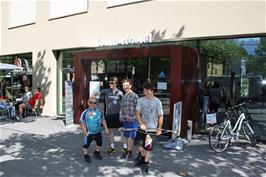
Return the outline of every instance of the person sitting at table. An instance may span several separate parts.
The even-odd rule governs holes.
[[[19,115],[22,119],[22,117],[24,109],[31,110],[34,112],[35,112],[38,107],[42,108],[43,103],[42,102],[42,95],[40,87],[37,87],[37,88],[34,93],[32,97],[29,99],[27,103],[23,103],[19,105]]]
[[[25,86],[27,87],[24,87],[24,91],[25,91],[21,98],[17,99],[16,102],[15,106],[16,110],[19,110],[19,105],[24,103],[25,105],[27,103],[32,96],[32,94],[29,90],[29,87]]]

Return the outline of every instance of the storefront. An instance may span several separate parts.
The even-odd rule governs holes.
[[[101,88],[107,88],[107,80],[112,74],[120,78],[129,77],[134,81],[134,90],[141,96],[142,92],[141,86],[147,78],[154,80],[158,89],[156,94],[163,101],[167,119],[171,122],[173,103],[182,100],[184,105],[183,112],[185,119],[199,119],[197,111],[203,107],[199,106],[195,111],[188,106],[202,103],[203,90],[212,88],[214,82],[218,82],[224,93],[218,111],[221,116],[228,105],[228,101],[236,104],[246,99],[255,100],[250,107],[255,118],[265,117],[266,70],[265,63],[265,1],[222,1],[218,2],[206,1],[202,2],[186,1],[133,1],[129,3],[125,1],[116,1],[115,5],[110,1],[101,1],[79,0],[71,3],[63,1],[28,1],[22,4],[31,11],[25,20],[19,17],[26,14],[18,1],[1,1],[1,32],[2,44],[0,48],[0,62],[13,64],[16,57],[28,60],[28,64],[32,67],[32,74],[27,75],[31,88],[41,87],[44,97],[43,115],[64,117],[66,113],[65,96],[65,81],[74,82],[74,107],[76,124],[80,112],[85,106],[84,100],[89,96],[90,81],[98,81],[102,84]],[[199,69],[194,70],[191,61],[182,60],[186,57],[179,56],[178,45],[187,46],[198,52]],[[189,94],[194,92],[194,87],[190,88],[186,85],[192,82],[202,85],[195,88],[196,99]],[[22,87],[22,75],[18,75],[21,87]],[[200,114],[201,124],[207,124]],[[198,122],[194,120],[194,126],[198,127]],[[188,74],[195,74],[191,71],[196,71],[195,77]],[[186,101],[191,98],[197,101]],[[1,73],[0,77],[6,76]],[[171,48],[175,48],[174,53]]]
[[[193,120],[195,126],[197,125],[199,112],[199,108],[198,104],[199,100],[197,92],[199,85],[199,58],[196,50],[188,47],[180,46],[162,46],[150,47],[128,48],[103,50],[93,51],[79,52],[75,54],[75,69],[74,94],[74,122],[78,124],[80,114],[86,106],[86,101],[92,92],[91,88],[95,81],[96,82],[100,83],[100,89],[107,88],[108,79],[112,76],[118,77],[120,81],[125,78],[130,78],[133,82],[133,90],[141,97],[143,93],[142,85],[147,79],[151,79],[155,84],[157,88],[155,95],[162,101],[164,113],[164,123],[163,127],[166,129],[171,129],[172,127],[173,104],[182,100],[183,107],[182,118],[182,126],[181,135],[185,136],[186,132],[187,120]],[[121,84],[117,86],[121,89]]]

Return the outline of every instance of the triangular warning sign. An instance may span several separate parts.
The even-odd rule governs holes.
[[[161,71],[158,77],[161,78],[166,78],[165,73],[162,71]]]

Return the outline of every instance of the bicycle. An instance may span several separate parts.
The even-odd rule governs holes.
[[[250,113],[249,113],[247,105],[247,104],[252,102],[251,101],[250,99],[249,101],[238,104],[231,108],[230,107],[228,112],[230,113],[229,118],[230,116],[231,123],[233,123],[234,124],[239,116],[242,114],[240,113],[244,113],[245,115],[246,120],[249,124],[253,130],[256,137],[256,135],[258,130],[257,129],[256,125],[253,120]]]
[[[241,104],[236,106],[232,108],[226,112],[226,118],[223,123],[218,124],[211,128],[209,135],[209,144],[212,150],[216,152],[222,152],[226,150],[231,143],[239,141],[240,131],[242,131],[247,140],[252,146],[256,146],[256,141],[254,132],[250,124],[250,119],[246,117],[245,113],[243,111],[238,117],[235,124],[233,128],[232,129],[231,121],[230,119],[232,115],[234,116],[236,115],[234,111],[236,111],[237,108],[242,107],[242,106],[247,103],[243,103]]]

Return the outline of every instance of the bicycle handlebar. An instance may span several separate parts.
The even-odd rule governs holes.
[[[251,100],[249,100],[244,102],[243,102],[239,104],[229,108],[229,110],[237,109],[238,108],[242,107],[247,104],[251,102]]]
[[[143,132],[139,129],[141,128],[121,128],[123,127],[119,128],[119,131],[133,131],[134,130]],[[159,129],[167,133],[178,133],[176,131],[164,129],[160,128],[162,129]],[[147,131],[152,131],[156,132],[158,130],[156,129],[147,129]]]

